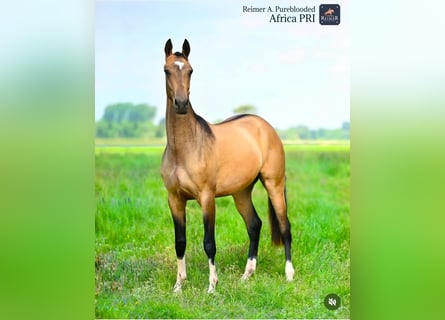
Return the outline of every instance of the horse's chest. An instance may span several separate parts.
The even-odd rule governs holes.
[[[174,166],[163,167],[163,175],[164,183],[168,191],[180,192],[189,196],[194,197],[199,193],[199,184],[197,180],[199,173],[186,168],[186,167],[178,165],[172,165]]]
[[[189,170],[180,166],[176,168],[175,173],[176,178],[178,182],[178,187],[188,190],[192,190],[196,188],[196,186],[194,182],[193,175],[189,173]]]

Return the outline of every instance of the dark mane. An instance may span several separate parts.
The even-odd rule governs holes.
[[[241,115],[236,115],[228,118],[219,123],[217,123],[217,125],[233,121],[247,116],[252,116],[252,114],[239,114]]]
[[[204,119],[200,116],[196,114],[195,113],[195,118],[200,126],[203,130],[207,136],[208,137],[213,140],[214,139],[215,139],[213,132],[210,127],[206,120]]]

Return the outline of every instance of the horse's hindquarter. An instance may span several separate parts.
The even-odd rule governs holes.
[[[284,155],[281,141],[272,127],[264,120],[257,116],[246,116],[239,119],[226,122],[212,127],[216,137],[215,146],[217,160],[217,195],[223,195],[232,194],[244,189],[253,182],[264,169],[272,175],[280,176],[284,175]]]

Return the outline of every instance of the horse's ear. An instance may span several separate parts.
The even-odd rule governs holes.
[[[183,44],[182,53],[187,59],[190,53],[190,47],[189,43],[187,39],[185,39]]]
[[[164,49],[166,57],[167,57],[172,54],[172,48],[173,48],[172,44],[171,39],[168,39],[165,45],[165,48]]]

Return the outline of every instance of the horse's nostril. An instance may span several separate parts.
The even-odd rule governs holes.
[[[185,113],[187,112],[188,100],[189,99],[176,99],[175,97],[175,108],[177,113]]]
[[[186,105],[188,101],[187,99],[183,100],[177,99],[175,99],[175,103],[176,105],[181,107]]]

